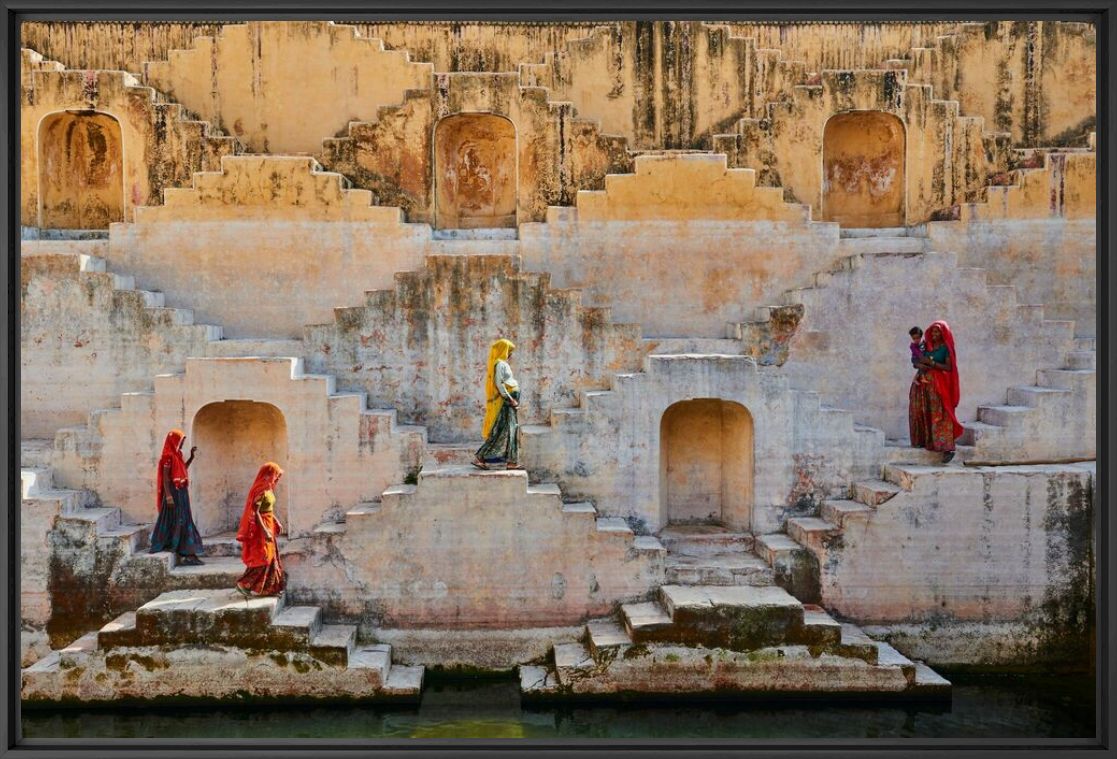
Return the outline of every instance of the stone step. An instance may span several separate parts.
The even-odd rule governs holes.
[[[385,685],[389,682],[393,666],[391,662],[391,646],[384,644],[376,644],[357,648],[348,655],[347,662],[347,668],[352,669],[370,670],[377,673],[380,684]],[[402,680],[397,682],[397,687],[402,684]],[[420,672],[420,679],[422,668],[417,667]]]
[[[560,683],[567,686],[581,675],[593,670],[595,662],[589,650],[581,643],[564,643],[554,645],[552,649],[556,674]]]
[[[841,227],[839,233],[840,239],[875,238],[926,237],[926,225],[914,225],[911,226],[871,228]]]
[[[916,668],[914,663],[886,642],[878,641],[874,641],[878,651],[876,663],[880,666],[894,666],[899,667],[910,684],[915,682],[916,674]]]
[[[347,666],[350,654],[355,647],[357,629],[355,625],[341,625],[321,625],[311,638],[309,648],[310,654],[321,661],[338,666]]]
[[[21,467],[36,468],[50,468],[54,448],[52,439],[23,439],[21,443],[20,451],[21,455],[20,462]]]
[[[872,507],[876,507],[889,500],[900,492],[900,488],[895,484],[881,480],[866,480],[855,482],[852,487],[852,499]]]
[[[693,646],[718,647],[739,650],[752,650],[784,642],[802,627],[804,616],[802,603],[778,586],[693,586],[663,585],[658,590],[659,599],[671,621],[670,627],[664,631],[670,641]]]
[[[882,237],[842,238],[839,242],[839,255],[843,257],[855,255],[908,254],[920,254],[929,251],[929,243],[927,238],[902,236],[898,237]]]
[[[771,585],[774,581],[773,573],[767,562],[750,552],[739,551],[699,555],[676,554],[668,550],[665,567],[666,571],[666,582],[673,584],[696,585]]]
[[[832,539],[841,534],[841,528],[823,519],[810,517],[788,519],[786,524],[787,534],[796,542],[816,553],[824,551]]]
[[[601,620],[595,620],[587,623],[586,628],[585,638],[591,653],[596,660],[608,655],[616,655],[631,646],[633,642],[624,626],[611,618]]]
[[[61,519],[73,522],[83,522],[89,524],[99,536],[116,530],[121,526],[121,512],[118,508],[96,507],[87,507],[61,513]]]
[[[758,556],[766,561],[770,566],[774,566],[780,559],[796,552],[803,551],[804,547],[786,534],[781,532],[761,535],[756,537],[756,546],[754,550]]]
[[[1049,388],[1037,386],[1018,386],[1009,388],[1006,394],[1007,405],[1034,408],[1041,408],[1050,403],[1062,401],[1071,397],[1070,391],[1057,388]]]
[[[144,550],[149,546],[150,542],[151,525],[143,524],[121,524],[115,528],[98,533],[98,541],[116,541],[120,543],[126,555]]]
[[[889,463],[899,463],[933,465],[941,464],[943,453],[932,451],[922,448],[911,447],[906,441],[890,441],[884,447],[884,462]]]
[[[619,517],[600,517],[596,519],[596,528],[599,533],[614,533],[627,536],[633,535],[632,529],[624,519]]]
[[[622,604],[621,609],[622,617],[625,629],[630,639],[636,643],[643,643],[662,639],[673,623],[671,618],[658,602],[643,602],[639,603]]]
[[[805,644],[835,650],[841,645],[842,625],[831,617],[821,606],[810,604],[803,604],[803,624],[801,633],[799,633],[798,640]]]
[[[841,635],[839,647],[839,653],[844,656],[860,658],[870,664],[877,664],[879,655],[879,649],[875,641],[870,638],[859,628],[854,625],[846,623],[841,625]]]
[[[1001,436],[1005,433],[1005,429],[1002,427],[975,421],[973,422],[968,422],[964,424],[964,432],[957,442],[956,449],[962,444],[970,446],[978,445],[983,440],[987,440],[995,439]]]
[[[1016,427],[1025,423],[1036,411],[1030,406],[1002,405],[989,406],[983,405],[978,407],[977,412],[978,420],[987,424],[1008,428]]]
[[[202,557],[203,564],[195,566],[183,565],[171,566],[168,573],[180,588],[232,588],[237,580],[243,575],[245,568],[239,557]],[[164,552],[149,555],[163,557],[169,566],[175,559],[171,554]]]
[[[275,641],[277,649],[286,650],[305,650],[309,648],[312,639],[318,634],[322,627],[321,609],[316,606],[293,606],[283,608],[272,621],[271,639]]]
[[[671,554],[702,555],[719,554],[728,551],[751,552],[753,545],[753,534],[746,532],[732,531],[719,525],[669,525],[658,533],[659,539]]]
[[[397,697],[407,696],[416,697],[421,693],[425,671],[423,666],[406,666],[392,665],[389,670],[388,676],[381,691],[381,695]]]
[[[595,506],[591,502],[581,502],[563,503],[562,508],[563,513],[574,514],[582,514],[591,516],[596,519],[598,513]]]
[[[952,686],[950,682],[937,673],[924,663],[916,661],[915,666],[915,676],[913,686],[916,691],[930,695],[948,696],[951,691]]]
[[[61,668],[70,669],[83,663],[88,656],[98,649],[98,631],[94,631],[84,635],[58,651]]]
[[[301,339],[236,338],[223,338],[212,342],[207,346],[208,356],[233,358],[242,357],[271,357],[298,356],[303,354],[307,348]]]
[[[821,517],[836,526],[844,529],[849,520],[864,520],[868,518],[875,512],[875,508],[859,501],[847,500],[828,500],[823,502],[821,509]]]
[[[1067,368],[1074,369],[1088,369],[1092,370],[1096,369],[1096,351],[1092,350],[1076,350],[1068,353],[1067,358]]]
[[[236,539],[235,531],[227,531],[216,535],[203,537],[204,553],[203,560],[222,558],[234,558],[239,559],[241,555],[241,545]],[[281,555],[289,540],[286,536],[280,536],[278,542]]]
[[[136,610],[135,627],[139,644],[173,646],[218,643],[238,645],[254,644],[266,635],[273,620],[284,606],[283,597],[244,598],[237,591],[228,589],[216,590],[185,589],[166,592]]]
[[[1074,344],[1075,350],[1082,351],[1089,351],[1096,352],[1096,337],[1074,337]]]
[[[467,443],[427,443],[424,454],[424,467],[461,466],[470,465],[476,452],[484,442],[482,441]]]
[[[1085,392],[1096,384],[1096,371],[1088,369],[1042,369],[1037,372],[1038,385],[1069,390],[1076,392]]]
[[[20,473],[21,485],[21,499],[26,499],[52,489],[53,481],[53,473],[51,468],[27,467],[21,467]]]
[[[736,339],[728,338],[646,338],[642,341],[650,354],[727,354],[732,355],[741,353],[741,343]],[[727,330],[731,329],[736,325],[728,325]]]
[[[521,694],[526,697],[539,696],[547,696],[556,694],[561,690],[556,673],[548,667],[533,665],[519,665],[518,670]]]
[[[112,621],[101,627],[97,634],[98,638],[98,648],[104,650],[120,646],[130,646],[136,644],[136,611],[129,611],[119,616]]]

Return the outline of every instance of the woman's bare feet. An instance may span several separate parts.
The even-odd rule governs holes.
[[[483,470],[488,470],[490,469],[489,465],[483,462],[479,459],[475,458],[471,463],[476,467]]]
[[[953,459],[955,455],[955,451],[946,451],[943,458],[943,463],[949,463]]]
[[[510,462],[505,466],[506,470],[523,470],[524,467],[515,462]]]

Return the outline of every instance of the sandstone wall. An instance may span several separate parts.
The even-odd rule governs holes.
[[[845,520],[843,534],[816,551],[822,571],[823,604],[838,614],[891,629],[901,650],[924,653],[939,661],[976,665],[987,664],[1089,661],[1094,612],[1093,469],[1092,465],[924,469],[908,467],[914,477],[904,490],[862,518]],[[1005,650],[961,638],[964,630],[980,633],[982,624],[1016,622],[1010,636],[997,636]],[[943,650],[935,654],[935,639],[944,640]]]
[[[1044,321],[1044,309],[1019,303],[1011,287],[989,286],[984,270],[958,267],[953,253],[864,255],[853,269],[835,273],[823,286],[800,291],[795,295],[805,306],[804,318],[790,344],[790,355],[783,368],[795,386],[816,389],[827,403],[853,411],[858,421],[884,430],[889,438],[906,439],[908,394],[912,373],[907,354],[907,329],[914,325],[925,327],[938,318],[948,321],[955,336],[962,396],[957,411],[960,421],[973,421],[979,404],[1003,404],[1007,387],[1034,384],[1036,369],[1064,367],[1074,327],[1070,322]]]
[[[548,275],[521,272],[516,256],[429,256],[425,268],[397,276],[394,289],[371,293],[366,304],[337,310],[335,320],[307,328],[305,336],[310,367],[336,376],[343,387],[366,391],[373,406],[396,407],[403,418],[428,426],[432,439],[440,441],[480,441],[485,399],[483,385],[489,345],[500,336],[511,339],[517,347],[511,362],[522,389],[520,423],[544,420],[552,408],[572,406],[581,390],[607,386],[614,372],[636,368],[644,354],[638,325],[611,324],[609,310],[582,307],[580,292],[552,289]]]
[[[271,406],[281,417],[284,428],[273,450],[259,451],[262,461],[212,460],[221,448],[211,446],[208,465],[197,460],[192,468],[192,508],[203,536],[230,530],[230,513],[239,511],[256,470],[268,459],[285,458],[276,462],[287,471],[277,490],[278,515],[292,535],[304,534],[324,519],[337,519],[347,509],[378,497],[387,486],[402,481],[409,470],[417,468],[424,440],[421,431],[397,430],[392,411],[366,411],[363,394],[335,393],[332,378],[303,374],[301,360],[288,358],[188,359],[184,373],[155,377],[154,392],[124,394],[120,409],[94,415],[88,429],[68,431],[56,439],[55,480],[66,487],[96,491],[103,504],[118,507],[131,522],[149,523],[154,509],[152,481],[166,431],[176,427],[186,431],[189,446],[198,437],[201,414],[206,407],[233,399]],[[219,419],[206,419],[206,425],[231,438],[241,433],[232,426],[238,417],[218,408]],[[244,478],[227,493],[207,482],[207,477],[225,479],[224,471],[235,466]]]
[[[348,122],[375,118],[379,107],[401,103],[406,89],[430,87],[433,68],[428,64],[411,62],[405,52],[385,51],[380,41],[360,36],[354,27],[318,21],[257,21],[227,25],[214,37],[197,37],[189,49],[169,52],[168,59],[144,64],[145,81],[222,130],[239,137],[251,152],[292,153],[316,153],[323,139],[344,131]]]
[[[117,289],[114,274],[94,270],[83,271],[81,257],[103,254],[107,241],[83,242],[24,242],[21,263],[20,371],[22,376],[20,429],[22,438],[50,438],[59,427],[84,424],[91,409],[118,406],[121,393],[149,388],[153,375],[180,369],[188,355],[205,355],[211,334],[204,326],[176,323],[176,315],[168,309],[152,308],[144,294],[131,289]]]
[[[836,225],[812,224],[805,208],[784,203],[777,189],[756,187],[752,172],[727,171],[722,155],[694,155],[669,157],[646,156],[636,159],[636,174],[609,177],[604,192],[579,192],[576,212],[553,208],[546,223],[521,226],[521,247],[526,269],[548,271],[559,286],[586,287],[597,303],[610,305],[614,319],[641,323],[645,336],[726,337],[727,323],[744,321],[756,306],[772,303],[782,291],[807,279],[815,271],[828,268],[838,256]]]
[[[715,399],[741,407],[751,420],[751,439],[740,438],[727,448],[738,453],[747,448],[754,464],[752,472],[738,472],[737,487],[749,488],[730,509],[722,508],[719,518],[731,527],[761,533],[781,530],[785,518],[802,514],[833,493],[845,492],[852,477],[865,476],[878,456],[883,442],[878,433],[855,431],[850,413],[820,408],[817,396],[793,392],[779,370],[759,369],[749,357],[725,355],[649,355],[642,372],[618,375],[610,392],[584,392],[579,407],[551,412],[550,425],[523,429],[523,463],[541,480],[557,480],[569,496],[591,499],[603,513],[635,520],[654,532],[673,520],[691,518],[688,514],[671,510],[665,482],[663,421],[670,407],[694,399]]]
[[[226,337],[299,337],[305,324],[329,320],[334,307],[362,302],[366,290],[391,284],[394,272],[418,267],[431,233],[424,227],[401,224],[399,208],[371,206],[368,191],[346,190],[342,177],[316,170],[312,159],[244,156],[226,159],[223,173],[198,174],[193,188],[168,192],[165,205],[141,209],[135,224],[113,226],[106,255],[110,269],[132,273],[140,286],[165,292],[170,305],[190,305],[198,319],[222,325]]]
[[[161,203],[161,189],[188,183],[193,172],[215,168],[220,157],[236,150],[233,140],[210,136],[204,123],[184,120],[181,105],[156,102],[154,92],[130,75],[117,71],[73,71],[44,66],[38,56],[24,49],[21,61],[24,71],[20,113],[21,217],[22,225],[70,228],[106,228],[112,221],[130,221],[135,206]]]
[[[347,516],[344,529],[292,542],[285,553],[292,598],[322,605],[327,615],[385,627],[464,628],[536,627],[576,624],[592,616],[608,613],[617,602],[642,597],[663,581],[663,548],[654,540],[645,548],[626,527],[599,525],[592,510],[567,510],[555,486],[528,486],[524,472],[495,472],[482,475],[469,468],[420,474],[417,486],[402,486],[386,492],[378,508]]]

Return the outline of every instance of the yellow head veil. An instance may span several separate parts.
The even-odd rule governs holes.
[[[495,384],[495,365],[498,360],[507,360],[510,352],[515,346],[511,341],[502,338],[496,341],[491,345],[486,370],[486,411],[483,423],[483,437],[487,439],[502,405],[503,399]]]

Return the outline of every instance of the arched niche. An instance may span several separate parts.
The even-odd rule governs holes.
[[[123,147],[121,127],[116,119],[106,114],[92,111],[66,111],[47,115],[40,123],[37,138],[39,181],[39,226],[46,228],[81,229],[107,229],[110,223],[124,221]]]
[[[435,128],[435,225],[438,229],[516,227],[517,182],[516,131],[512,122],[506,118],[485,113],[451,115],[440,120]]]
[[[853,111],[834,115],[825,125],[823,140],[823,181],[822,220],[836,222],[849,227],[892,227],[905,225],[905,134],[903,122],[894,115],[877,111]]]
[[[192,427],[193,442],[187,441],[185,448],[197,444],[199,451],[190,472],[192,508],[197,525],[203,536],[216,535],[236,529],[248,491],[260,466],[268,461],[273,461],[286,468],[288,450],[286,421],[281,411],[271,404],[242,400],[229,400],[206,405],[196,413]],[[276,488],[276,513],[282,523],[288,524],[286,489],[285,484],[289,472]]]
[[[745,407],[737,403],[715,399],[696,399],[674,403],[662,415],[660,429],[660,470],[663,513],[668,523],[681,524],[716,523],[747,530],[751,525],[753,500],[754,440],[752,416]]]

